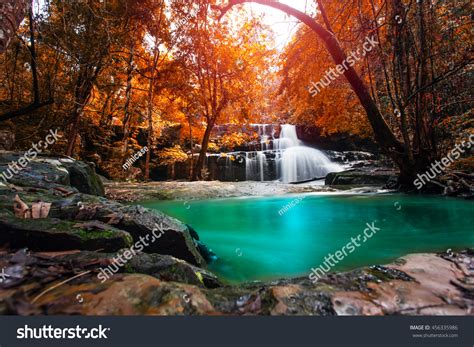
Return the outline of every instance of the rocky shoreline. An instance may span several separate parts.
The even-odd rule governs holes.
[[[334,188],[324,186],[315,182],[295,185],[276,182],[252,182],[254,181],[240,182],[200,181],[196,182],[182,181],[167,181],[163,182],[136,183],[130,182],[107,182],[104,184],[106,189],[106,197],[112,200],[123,202],[132,202],[152,200],[177,200],[186,201],[223,198],[242,197],[271,196],[290,194],[298,194],[324,192],[337,192],[338,190]]]
[[[414,254],[401,258],[389,265],[365,267],[350,272],[330,274],[321,278],[315,285],[306,278],[289,279],[265,283],[254,283],[232,286],[222,285],[216,277],[207,271],[172,257],[155,254],[143,254],[133,259],[127,267],[103,283],[97,279],[98,267],[108,265],[113,255],[96,252],[30,252],[21,249],[15,253],[0,252],[0,265],[12,276],[0,285],[0,314],[21,315],[248,315],[474,315],[474,251],[466,251],[456,254]]]
[[[119,315],[376,315],[402,314],[459,315],[473,314],[474,295],[473,250],[466,250],[458,254],[417,254],[404,257],[389,265],[366,267],[343,273],[327,274],[314,285],[307,277],[262,283],[258,282],[231,286],[223,284],[206,266],[212,254],[199,239],[198,231],[164,214],[138,206],[125,205],[102,197],[105,191],[92,166],[69,158],[40,156],[6,182],[0,182],[0,268],[2,272],[0,283],[0,314],[34,315],[48,314]],[[201,189],[197,189],[198,183],[169,182],[144,184],[107,183],[107,196],[127,202],[127,191],[137,199],[155,198],[181,199],[240,196],[245,188],[248,196],[257,195],[270,188],[269,194],[321,192],[335,189],[311,183],[301,185],[255,184],[245,182],[219,185],[214,182],[199,182]],[[0,156],[0,171],[15,159],[15,154],[9,152]]]

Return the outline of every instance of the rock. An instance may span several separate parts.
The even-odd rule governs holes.
[[[42,197],[41,201],[52,201],[49,217],[69,221],[98,221],[128,233],[133,237],[134,242],[142,242],[145,246],[145,252],[170,255],[187,261],[198,266],[205,266],[206,262],[195,245],[187,227],[181,222],[158,211],[149,210],[139,206],[127,206],[98,197],[84,194],[75,194],[65,197],[52,195],[50,191],[42,190],[41,194],[28,192],[23,192],[19,194],[22,200],[28,203],[38,200],[38,196]],[[16,192],[11,192],[0,187],[0,207],[6,208],[11,211]]]
[[[372,316],[377,315],[383,315],[382,309],[378,306],[370,301],[370,298],[366,294],[358,292],[338,292],[333,296],[331,300],[337,315],[341,316],[352,315],[350,316],[359,315],[368,315]]]
[[[153,254],[138,252],[130,260],[126,261],[124,265],[118,268],[118,272],[147,274],[163,281],[175,282],[195,285],[204,288],[216,288],[222,285],[217,277],[209,271],[192,265],[182,260],[167,255]],[[31,255],[48,259],[62,265],[72,264],[75,268],[82,268],[92,264],[112,264],[114,257],[117,259],[117,255],[122,255],[121,259],[127,260],[122,254],[127,249],[123,249],[115,253],[108,253],[84,251],[69,254],[39,253]],[[100,268],[96,268],[95,271],[100,272]],[[101,267],[105,269],[105,265]]]
[[[199,236],[196,230],[191,226],[187,224],[186,224],[191,236],[194,240],[194,242],[200,253],[206,261],[208,263],[210,263],[218,259],[217,255],[202,242],[199,240]]]
[[[26,247],[32,250],[49,251],[69,250],[73,249],[115,251],[125,247],[129,247],[132,243],[132,239],[129,234],[103,223],[98,222],[90,223],[80,223],[61,220],[53,218],[39,219],[19,219],[7,212],[2,212],[0,215],[0,244],[4,245],[8,244],[11,248],[21,248]]]
[[[130,262],[129,272],[147,274],[164,281],[169,281],[197,285],[195,286],[210,288],[216,288],[221,286],[219,279],[212,273],[204,269],[196,267],[176,258],[167,255],[151,254],[142,253],[134,257]]]
[[[390,182],[397,179],[397,175],[396,172],[390,169],[384,170],[359,170],[355,169],[334,173],[330,173],[326,176],[325,183],[327,185],[333,185],[340,186],[338,185],[349,186],[373,185],[384,186]]]
[[[196,247],[187,227],[179,221],[160,212],[147,209],[141,206],[121,206],[118,204],[105,204],[92,207],[96,210],[96,215],[95,219],[110,223],[117,227],[130,233],[136,242],[142,237],[146,239],[147,235],[151,235],[150,244],[145,247],[145,252],[170,255],[198,266],[205,266],[206,262]],[[87,205],[83,208],[87,210]]]
[[[193,239],[187,226],[177,220],[157,211],[147,209],[140,206],[127,206],[95,196],[77,193],[77,191],[68,192],[67,187],[50,184],[55,188],[48,189],[44,188],[28,188],[16,187],[12,189],[2,187],[0,182],[0,207],[13,213],[13,203],[16,193],[28,205],[38,201],[51,202],[49,217],[61,220],[78,223],[78,222],[95,221],[105,223],[114,228],[129,233],[133,238],[134,243],[144,240],[145,252],[170,255],[188,262],[196,266],[205,267],[207,263],[204,256],[209,259],[213,255],[202,242]],[[55,189],[61,187],[61,192]],[[0,221],[4,219],[0,214]]]
[[[276,286],[271,288],[270,292],[276,303],[270,310],[269,314],[274,315],[314,315],[314,314],[326,316],[336,314],[332,306],[331,308],[330,295],[316,291],[311,291],[299,285],[292,285]]]
[[[86,252],[37,253],[20,251],[13,254],[0,253],[0,265],[10,275],[4,283],[0,283],[0,312],[7,314],[19,314],[38,315],[44,314],[121,315],[330,315],[426,315],[471,315],[474,302],[472,297],[473,275],[471,268],[473,254],[469,252],[450,255],[420,254],[404,257],[386,266],[365,267],[344,273],[328,274],[314,284],[306,277],[228,286],[205,287],[205,281],[197,283],[195,273],[199,271],[204,279],[209,273],[171,257],[153,254],[139,254],[119,270],[128,273],[118,273],[101,282],[97,276],[99,268],[109,265],[114,254]],[[74,276],[78,277],[72,281],[64,282]]]
[[[0,174],[10,183],[19,186],[25,187],[46,188],[50,188],[55,185],[60,185],[71,186],[83,193],[102,196],[104,195],[104,188],[102,183],[93,169],[86,163],[67,157],[54,157],[44,154],[32,159],[32,156],[28,156],[29,160],[23,159],[24,153],[8,152],[0,152]],[[21,162],[12,169],[9,165]],[[20,166],[22,159],[26,164],[24,167]]]
[[[200,289],[194,286],[170,282],[161,281],[151,276],[135,274],[119,274],[102,284],[93,276],[83,277],[81,283],[67,284],[44,295],[37,301],[37,305],[48,314],[75,314],[91,316],[98,315],[196,315],[207,315],[215,313],[215,309]],[[76,296],[80,294],[80,303]]]
[[[70,178],[70,185],[76,188],[82,193],[93,195],[101,196],[105,196],[105,190],[102,181],[96,173],[94,168],[89,164],[84,162],[78,161],[64,160],[60,160],[61,164],[68,170]]]
[[[378,156],[372,153],[359,151],[347,151],[341,152],[328,150],[323,152],[328,156],[328,158],[332,161],[339,163],[349,163],[353,162],[357,163],[362,162],[366,162],[371,163],[378,159]]]
[[[70,185],[69,174],[67,170],[62,166],[59,160],[46,157],[38,157],[26,162],[27,163],[24,168],[18,168],[19,164],[15,169],[14,164],[20,161],[24,153],[2,152],[0,155],[0,176],[3,172],[3,177],[5,177],[9,183],[19,186],[25,187],[48,188],[54,185]]]

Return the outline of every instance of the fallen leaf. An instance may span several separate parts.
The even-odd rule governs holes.
[[[107,224],[112,225],[118,224],[121,221],[123,217],[121,214],[113,213],[105,217],[110,218],[107,222]]]
[[[68,255],[76,254],[82,252],[79,250],[69,250],[71,251],[52,252],[38,252],[34,254],[38,256],[40,257],[51,258]]]
[[[70,191],[64,188],[60,187],[55,187],[54,189],[60,192],[65,196],[68,196],[74,194],[74,191]]]
[[[31,217],[34,219],[47,218],[49,214],[51,203],[39,202],[35,203],[33,203],[31,209]]]
[[[22,201],[18,195],[16,195],[14,199],[14,203],[13,207],[15,216],[22,219],[27,219],[31,218],[31,213],[30,209],[27,204]]]
[[[75,217],[76,220],[88,220],[95,219],[95,216],[97,212],[97,205],[95,204],[89,204],[87,205],[81,205],[79,210]]]

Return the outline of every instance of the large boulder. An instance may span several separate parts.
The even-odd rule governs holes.
[[[128,206],[102,198],[84,194],[75,194],[69,197],[55,200],[52,204],[50,213],[52,217],[71,220],[98,220],[130,233],[135,242],[139,241],[144,243],[145,252],[170,255],[188,262],[197,266],[205,266],[207,263],[197,247],[196,241],[192,236],[187,226],[179,221],[159,211],[151,210],[138,205],[134,206]]]
[[[95,277],[85,279],[89,281],[79,285],[65,285],[61,291],[53,291],[42,296],[35,304],[48,314],[68,314],[94,316],[113,315],[211,315],[216,313],[214,308],[200,288],[192,285],[161,281],[151,276],[138,274],[119,274],[102,284],[98,283]],[[79,301],[78,293],[81,293]]]
[[[104,196],[104,188],[102,183],[95,171],[89,164],[66,157],[54,157],[46,155],[39,155],[34,158],[29,154],[28,159],[24,158],[25,153],[10,152],[0,151],[0,181],[6,181],[17,186],[41,188],[50,188],[53,184],[71,186],[83,193],[100,196]]]
[[[161,280],[181,283],[192,284],[204,288],[215,288],[222,285],[215,275],[209,271],[190,264],[184,261],[171,256],[158,254],[152,254],[140,252],[136,253],[129,259],[125,258],[126,248],[115,253],[92,252],[88,251],[77,252],[69,254],[55,254],[41,253],[39,257],[44,257],[50,259],[59,264],[71,264],[77,268],[83,268],[93,264],[102,264],[102,268],[107,264],[111,264],[118,258],[125,261],[124,266],[118,268],[118,273],[135,273],[146,274]],[[106,273],[99,270],[100,273]]]
[[[98,222],[131,235],[133,239],[133,243],[140,242],[144,245],[144,251],[148,253],[155,253],[172,256],[186,261],[197,266],[206,266],[210,253],[203,243],[192,237],[188,227],[179,221],[158,211],[150,210],[140,206],[128,206],[99,197],[75,192],[67,189],[66,185],[49,189],[41,188],[23,188],[18,192],[19,187],[9,189],[0,183],[0,211],[13,213],[13,203],[16,195],[29,206],[38,201],[51,203],[48,217],[58,220],[75,224],[90,222]],[[0,213],[0,221],[5,219],[5,213]],[[31,221],[33,228],[36,222]]]
[[[69,159],[60,159],[61,164],[65,167],[69,174],[70,184],[74,187],[78,189],[82,193],[100,196],[104,196],[105,192],[103,184],[101,180],[94,170],[93,164]]]
[[[77,249],[80,250],[94,250],[115,251],[132,245],[132,237],[128,233],[101,222],[85,223],[80,223],[52,218],[36,219],[20,219],[7,212],[0,212],[0,245],[8,245],[12,248],[19,248],[26,247],[33,250],[46,251],[57,251]]]

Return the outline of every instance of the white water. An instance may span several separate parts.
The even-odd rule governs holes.
[[[329,173],[343,171],[340,165],[333,163],[320,151],[316,149],[302,145],[301,141],[298,139],[295,126],[291,125],[283,125],[278,143],[279,148],[282,152],[280,163],[280,170],[281,175],[280,179],[284,182],[294,182],[303,181],[325,176]]]
[[[246,172],[247,180],[256,180],[265,181],[265,174],[269,167],[271,161],[267,156],[273,155],[278,179],[285,183],[303,181],[326,176],[329,172],[338,172],[343,170],[340,165],[333,163],[320,151],[310,147],[304,146],[298,138],[295,126],[286,124],[281,126],[280,138],[274,138],[275,130],[273,125],[257,125],[260,137],[261,151],[246,153]]]

